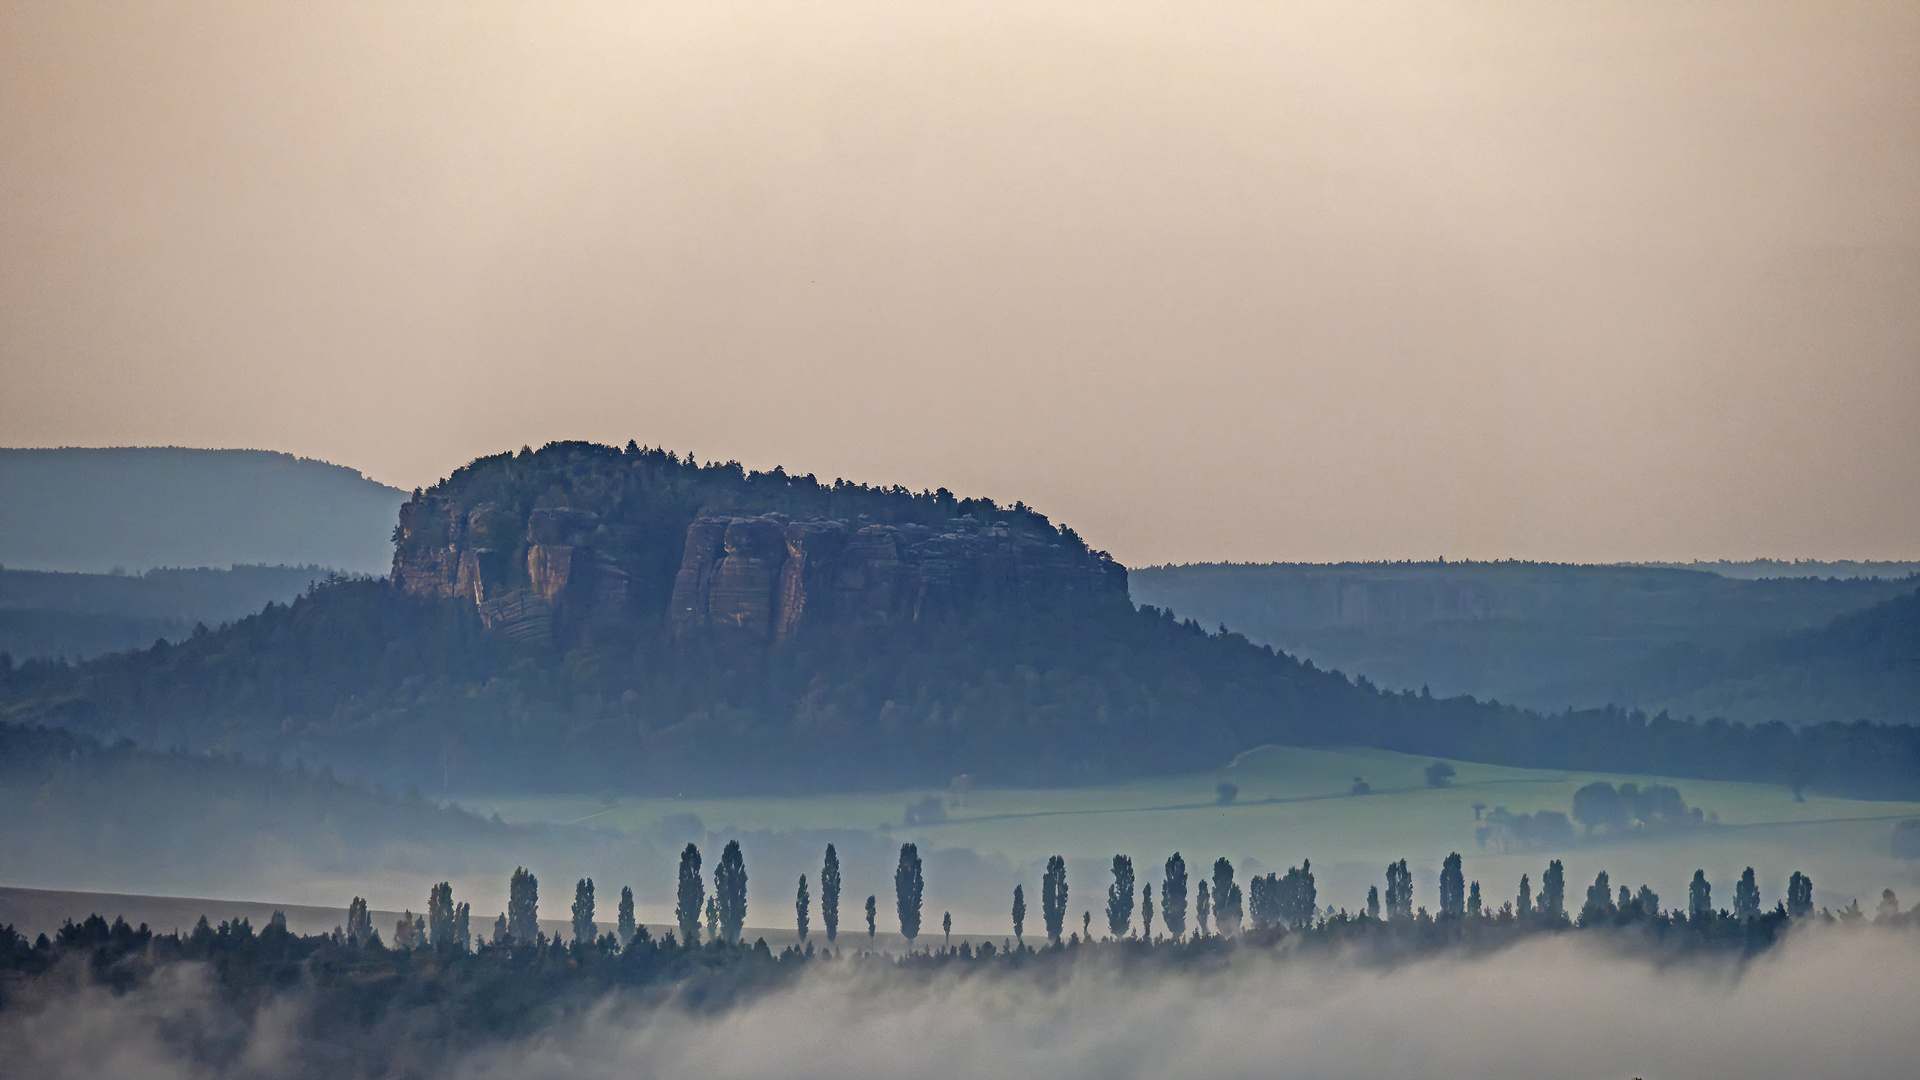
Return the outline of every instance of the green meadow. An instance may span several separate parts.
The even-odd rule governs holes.
[[[1513,898],[1521,873],[1531,874],[1537,891],[1540,871],[1552,857],[1566,861],[1571,904],[1602,869],[1615,885],[1649,883],[1668,905],[1681,902],[1695,867],[1706,870],[1720,906],[1730,904],[1733,881],[1751,864],[1767,896],[1778,898],[1793,870],[1813,875],[1818,903],[1839,907],[1856,898],[1870,911],[1883,888],[1920,894],[1920,865],[1892,858],[1888,841],[1896,820],[1920,816],[1920,803],[1866,802],[1809,795],[1797,802],[1784,786],[1520,769],[1455,761],[1456,776],[1444,787],[1429,787],[1422,774],[1431,759],[1375,750],[1262,747],[1213,772],[1066,789],[950,789],[777,798],[476,797],[462,800],[472,809],[520,822],[575,823],[659,837],[692,814],[711,843],[731,833],[858,832],[889,842],[915,840],[923,851],[960,848],[981,856],[1035,893],[1041,863],[1052,853],[1067,855],[1076,886],[1073,908],[1097,910],[1108,878],[1104,868],[1116,852],[1134,856],[1142,882],[1157,881],[1166,854],[1181,850],[1194,874],[1223,854],[1239,867],[1239,879],[1312,859],[1323,906],[1357,909],[1390,860],[1405,858],[1416,873],[1416,904],[1434,906],[1439,862],[1458,850],[1491,907]],[[1577,835],[1566,847],[1503,851],[1477,843],[1475,804],[1525,813],[1546,809],[1569,811],[1574,790],[1594,780],[1670,783],[1714,820],[1705,826],[1651,835]],[[1007,917],[981,903],[955,902],[969,932],[997,933]],[[946,820],[905,824],[906,809],[931,797]],[[884,888],[884,868],[865,868],[872,892]],[[1216,790],[1224,782],[1238,786],[1234,801],[1222,805]],[[941,882],[928,880],[929,905],[938,905]],[[1366,781],[1369,794],[1350,794],[1356,778]]]

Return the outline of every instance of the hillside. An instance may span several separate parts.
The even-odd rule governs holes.
[[[1733,649],[1679,646],[1581,688],[1580,692],[1675,715],[1722,716],[1764,722],[1804,723],[1810,720],[1864,720],[1886,723],[1920,724],[1920,589],[1838,617],[1823,627],[1753,641]]]
[[[1619,695],[1621,676],[1658,657],[1736,649],[1751,642],[1818,627],[1845,613],[1912,591],[1912,578],[1786,576],[1746,580],[1696,568],[1488,562],[1428,563],[1197,565],[1136,569],[1129,574],[1132,597],[1210,626],[1225,625],[1250,639],[1396,689],[1428,688],[1437,695],[1465,694],[1548,710],[1648,703],[1644,694]],[[1775,716],[1742,712],[1724,714],[1736,719],[1765,720]],[[1806,570],[1805,565],[1773,564],[1783,570]],[[1799,717],[1851,720],[1855,715]]]
[[[330,575],[320,567],[237,566],[227,569],[153,569],[141,574],[98,574],[0,569],[0,651],[19,661],[34,657],[83,658],[152,645],[156,639],[182,640],[200,625],[213,627],[257,611],[270,602],[287,602]]]
[[[34,662],[0,674],[3,715],[147,744],[303,756],[363,776],[447,791],[698,793],[906,789],[968,776],[998,784],[1045,786],[1207,770],[1261,744],[1366,746],[1505,764],[1784,782],[1849,793],[1909,792],[1920,786],[1920,744],[1913,729],[1823,727],[1801,732],[1684,723],[1607,710],[1551,718],[1461,698],[1389,692],[1125,599],[1125,569],[1031,508],[982,501],[691,462],[654,450],[559,442],[537,451],[478,460],[409,502],[402,512],[392,579],[338,582],[186,642],[72,666]]]
[[[389,563],[394,516],[406,493],[368,479],[352,469],[274,451],[165,448],[0,449],[0,565],[18,569],[106,573],[117,567],[135,571],[158,567],[222,567],[232,565],[317,565],[347,572],[384,574]]]

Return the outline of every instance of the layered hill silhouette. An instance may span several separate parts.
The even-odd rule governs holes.
[[[111,741],[304,757],[354,775],[444,790],[767,792],[944,785],[962,774],[984,783],[1063,784],[1208,769],[1262,743],[1359,745],[1519,765],[1772,780],[1864,795],[1920,792],[1920,743],[1913,728],[1827,725],[1806,729],[1691,723],[1606,709],[1548,717],[1471,699],[1389,692],[1128,600],[1125,569],[1034,509],[974,499],[700,463],[655,449],[558,443],[475,461],[401,508],[390,578],[330,581],[298,599],[179,643],[76,665],[36,662],[5,670],[0,696],[6,719],[69,726]]]

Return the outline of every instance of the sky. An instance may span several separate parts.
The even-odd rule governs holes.
[[[1920,3],[1892,3],[678,4],[0,2],[0,444],[260,447],[337,461],[404,488],[429,484],[475,456],[566,437],[660,445],[749,466],[1027,501],[1132,565],[1206,560],[1920,558]]]

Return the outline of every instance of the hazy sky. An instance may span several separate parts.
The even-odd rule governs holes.
[[[1464,557],[1920,557],[1920,3],[1841,3],[681,4],[61,3],[0,7],[0,445],[249,445],[327,458],[404,487],[431,482],[473,456],[562,437],[661,444],[750,465],[1028,500],[1127,561]]]

